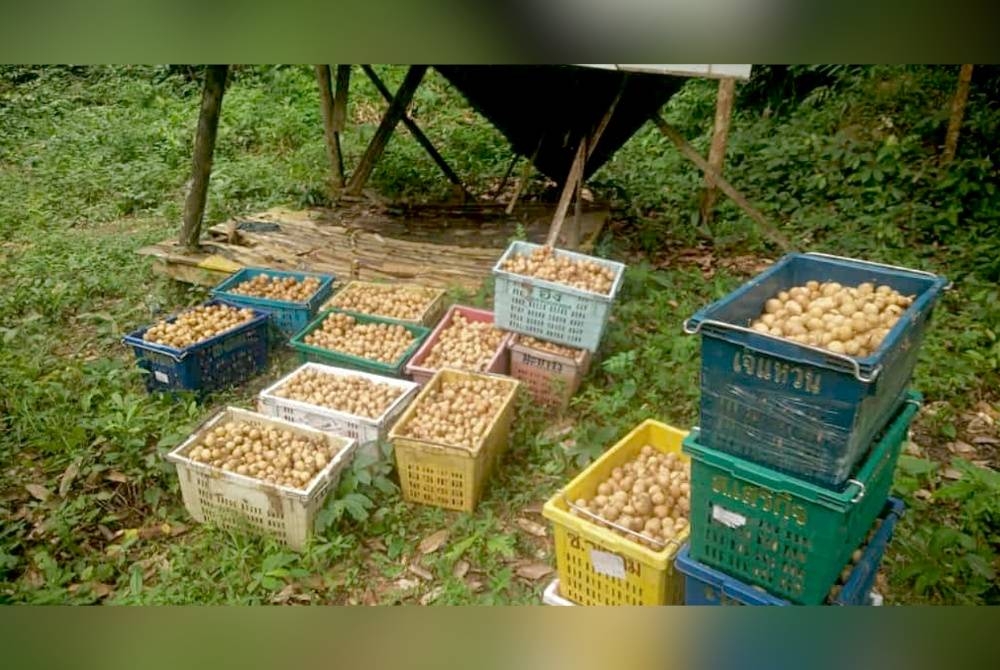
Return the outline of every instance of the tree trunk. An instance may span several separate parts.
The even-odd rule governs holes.
[[[211,65],[206,68],[201,107],[195,142],[192,169],[192,182],[185,204],[180,242],[187,250],[193,251],[198,249],[199,245],[201,224],[203,219],[220,113],[229,65]]]
[[[943,164],[948,164],[953,160],[956,154],[960,130],[963,120],[966,105],[968,97],[973,66],[972,64],[962,64],[960,72],[958,86],[952,102],[950,118],[943,152],[941,160]]]
[[[343,165],[340,154],[339,140],[334,122],[334,102],[331,78],[331,69],[329,65],[316,65],[315,69],[320,98],[321,112],[324,125],[324,130],[327,152],[332,171],[330,192],[331,198],[344,184]]]
[[[735,85],[735,80],[731,78],[724,78],[719,81],[718,93],[713,135],[708,158],[708,163],[716,173],[722,174],[727,140],[731,116]],[[705,188],[702,194],[700,210],[700,220],[705,225],[710,225],[717,196],[717,189],[715,181],[711,175],[705,174]]]

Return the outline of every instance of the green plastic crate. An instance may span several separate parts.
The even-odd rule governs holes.
[[[761,586],[773,595],[804,605],[821,605],[833,583],[886,504],[893,480],[895,467],[910,424],[919,407],[921,395],[909,391],[906,401],[874,446],[849,486],[840,493],[698,444],[698,431],[691,431],[682,448],[691,458],[690,558],[753,585]]]
[[[349,368],[371,373],[402,378],[404,374],[404,367],[430,333],[430,329],[405,322],[333,308],[324,311],[289,341],[290,346],[298,351],[303,362],[314,362]],[[359,324],[376,323],[383,323],[402,326],[416,337],[414,341],[398,360],[391,364],[387,364],[354,356],[346,353],[341,353],[308,344],[304,341],[305,337],[320,326],[327,316],[335,312],[351,315]]]

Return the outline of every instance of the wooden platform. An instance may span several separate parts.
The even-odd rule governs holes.
[[[218,224],[203,233],[200,253],[185,252],[174,238],[140,249],[138,253],[152,257],[154,270],[186,282],[213,286],[243,266],[332,273],[339,279],[407,281],[442,288],[458,287],[476,292],[520,226],[530,241],[544,242],[555,205],[528,203],[519,206],[513,215],[505,215],[503,205],[377,205],[366,201],[331,209],[294,210],[279,208]],[[580,216],[579,249],[589,250],[609,217],[608,208],[589,204]],[[568,217],[563,230],[571,229],[572,215]],[[563,239],[558,246],[571,246]]]

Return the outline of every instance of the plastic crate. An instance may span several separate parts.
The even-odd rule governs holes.
[[[664,453],[673,452],[680,454],[686,432],[653,420],[647,420],[640,424],[545,503],[542,514],[553,523],[557,567],[561,594],[577,604],[588,606],[613,605],[683,605],[683,577],[673,569],[674,557],[688,533],[688,528],[672,543],[658,551],[639,545],[585,519],[571,514],[568,500],[593,497],[599,484],[610,475],[612,470],[634,458],[644,446],[649,445]]]
[[[818,254],[789,254],[738,290],[695,314],[683,325],[687,333],[702,333],[700,444],[760,463],[781,471],[831,488],[841,487],[873,441],[902,403],[933,308],[947,282],[944,278],[914,270]],[[868,281],[889,285],[904,294],[917,296],[873,355],[858,359],[753,331],[747,325],[762,312],[765,301],[785,289],[811,281],[835,281],[852,286]]]
[[[344,309],[348,311],[354,311],[341,307],[340,301],[352,291],[360,290],[366,287],[390,287],[401,290],[419,291],[427,295],[427,305],[420,317],[413,319],[394,319],[402,322],[432,328],[438,323],[444,311],[445,290],[432,288],[410,283],[385,283],[354,280],[349,282],[334,295],[322,306],[320,310],[333,309]],[[395,318],[379,314],[368,314],[384,318]]]
[[[268,360],[268,342],[267,333],[269,313],[253,309],[255,315],[251,320],[225,332],[182,349],[145,341],[143,337],[150,326],[143,327],[125,336],[122,341],[133,349],[138,366],[147,372],[146,385],[148,391],[196,391],[204,393],[242,383],[266,368]],[[235,307],[241,307],[222,300],[210,300],[203,305],[225,304]],[[167,318],[168,322],[174,322],[181,312]]]
[[[319,307],[331,294],[334,279],[333,275],[294,271],[286,271],[262,268],[242,268],[212,290],[213,297],[221,298],[233,304],[268,311],[274,324],[286,337],[290,337],[306,327],[316,313]],[[320,280],[320,285],[316,292],[306,301],[296,302],[242,295],[230,292],[239,285],[260,275],[266,275],[283,278],[290,277],[300,281],[310,277]]]
[[[685,575],[685,605],[732,606],[787,606],[793,604],[786,600],[773,596],[761,589],[734,578],[692,559],[689,554],[689,545],[685,545],[678,554],[675,564],[677,569]],[[901,500],[889,497],[880,517],[884,521],[869,544],[865,547],[861,561],[855,566],[840,593],[830,604],[841,606],[864,606],[873,604],[872,589],[877,571],[894,530],[895,525],[903,512],[904,506]]]
[[[543,604],[550,606],[577,606],[573,602],[565,598],[560,595],[558,578],[552,580],[543,592]]]
[[[623,283],[625,266],[620,263],[564,250],[554,250],[556,256],[593,262],[612,269],[616,276],[609,294],[603,295],[536,278],[513,274],[502,269],[503,263],[512,256],[529,254],[543,245],[514,241],[508,248],[492,270],[495,280],[494,312],[497,325],[503,329],[593,352],[597,350],[604,332],[613,302]]]
[[[443,330],[449,327],[456,313],[463,314],[469,321],[494,323],[493,313],[488,311],[460,305],[454,305],[449,308],[444,317],[407,364],[405,370],[415,382],[422,385],[427,383],[434,375],[436,369],[425,367],[423,364],[438,341]],[[498,374],[508,374],[509,365],[508,346],[511,334],[507,333],[502,338],[497,350],[487,366],[485,370],[469,370],[475,372],[486,372]]]
[[[390,431],[390,440],[393,445],[403,500],[472,513],[481,498],[487,481],[508,446],[511,426],[515,411],[515,398],[521,383],[505,377],[465,372],[446,368],[438,371],[424,387]],[[403,436],[398,433],[415,414],[421,411],[421,399],[437,388],[445,381],[485,377],[502,380],[511,390],[501,409],[494,417],[482,440],[472,449]]]
[[[273,536],[294,550],[301,550],[311,535],[316,512],[321,508],[328,493],[336,487],[342,470],[350,461],[357,446],[357,441],[230,406],[211,418],[180,446],[166,456],[167,460],[175,464],[185,507],[197,522],[210,524],[227,529],[248,531]],[[265,482],[255,478],[225,471],[190,459],[185,454],[210,429],[227,420],[248,422],[258,426],[272,426],[298,434],[321,437],[339,451],[319,474],[314,477],[304,491]]]
[[[305,362],[316,362],[399,378],[403,376],[405,364],[419,348],[430,332],[429,329],[404,322],[361,314],[338,309],[330,309],[323,312],[303,330],[290,339],[290,345],[300,353],[301,359]],[[337,312],[347,314],[355,318],[358,324],[383,323],[402,326],[414,335],[414,341],[398,360],[391,364],[387,364],[311,345],[305,342],[305,337],[320,326],[328,315]]]
[[[510,341],[510,376],[522,381],[531,394],[536,403],[549,407],[555,407],[561,410],[566,408],[570,399],[578,390],[591,365],[592,356],[590,352],[579,348],[577,356],[573,358],[537,349],[523,343],[520,336],[514,335]]]
[[[378,443],[387,439],[390,427],[413,399],[420,388],[413,382],[375,375],[363,372],[313,363],[305,363],[294,371],[260,393],[257,402],[259,410],[262,414],[309,426],[315,429],[354,439],[359,443],[359,451],[377,460],[379,456]],[[372,419],[293,399],[279,397],[274,393],[299,373],[308,370],[313,370],[340,377],[360,377],[376,383],[385,384],[398,389],[403,393],[379,416]]]
[[[891,488],[895,466],[913,416],[917,413],[919,396],[911,393],[903,409],[896,415],[846,490],[837,492],[701,445],[695,431],[684,440],[684,451],[691,456],[691,558],[744,581],[761,586],[772,595],[806,605],[821,604],[835,580],[883,508]]]

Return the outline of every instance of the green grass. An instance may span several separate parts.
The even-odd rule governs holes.
[[[537,602],[545,582],[517,574],[526,564],[553,564],[551,538],[533,535],[523,520],[544,525],[539,504],[589,460],[648,416],[682,427],[697,423],[699,351],[697,339],[682,334],[681,322],[699,307],[737,287],[752,271],[730,260],[773,257],[745,215],[723,200],[708,238],[691,224],[701,178],[651,127],[641,130],[591,182],[595,191],[617,201],[616,220],[597,250],[630,265],[601,354],[563,421],[553,423],[524,407],[509,454],[473,516],[402,503],[389,462],[348,472],[321,515],[319,536],[301,556],[266,540],[194,525],[183,510],[175,474],[161,456],[225,403],[251,407],[254,393],[297,364],[292,352],[277,352],[269,373],[234,391],[176,401],[147,395],[120,336],[159,315],[206,298],[205,291],[156,277],[135,249],[177,233],[200,92],[197,83],[168,68],[0,68],[0,233],[0,603],[130,603],[413,602],[498,604]],[[734,121],[726,174],[801,247],[909,265],[947,274],[956,286],[942,301],[921,354],[914,382],[932,408],[921,413],[914,436],[922,454],[903,458],[896,488],[911,507],[886,558],[890,602],[995,603],[998,544],[995,472],[959,462],[956,481],[946,444],[972,445],[962,457],[996,466],[1000,344],[996,167],[977,138],[997,129],[997,109],[974,90],[960,158],[948,171],[937,166],[933,154],[953,76],[944,68],[861,68],[779,115],[764,116],[747,103]],[[207,217],[210,223],[277,204],[303,206],[324,202],[327,167],[312,71],[307,67],[238,68],[225,99]],[[484,191],[501,177],[511,156],[504,140],[435,75],[418,94],[413,115],[474,190]],[[450,186],[408,133],[395,135],[372,180],[372,188],[401,197],[436,199]],[[712,84],[693,80],[663,111],[703,151],[712,117]],[[357,160],[376,124],[382,101],[357,71],[344,146],[348,166]],[[444,528],[450,533],[442,547],[423,556],[419,543]],[[402,68],[379,68],[392,89],[402,80]],[[471,302],[490,304],[486,289]]]

